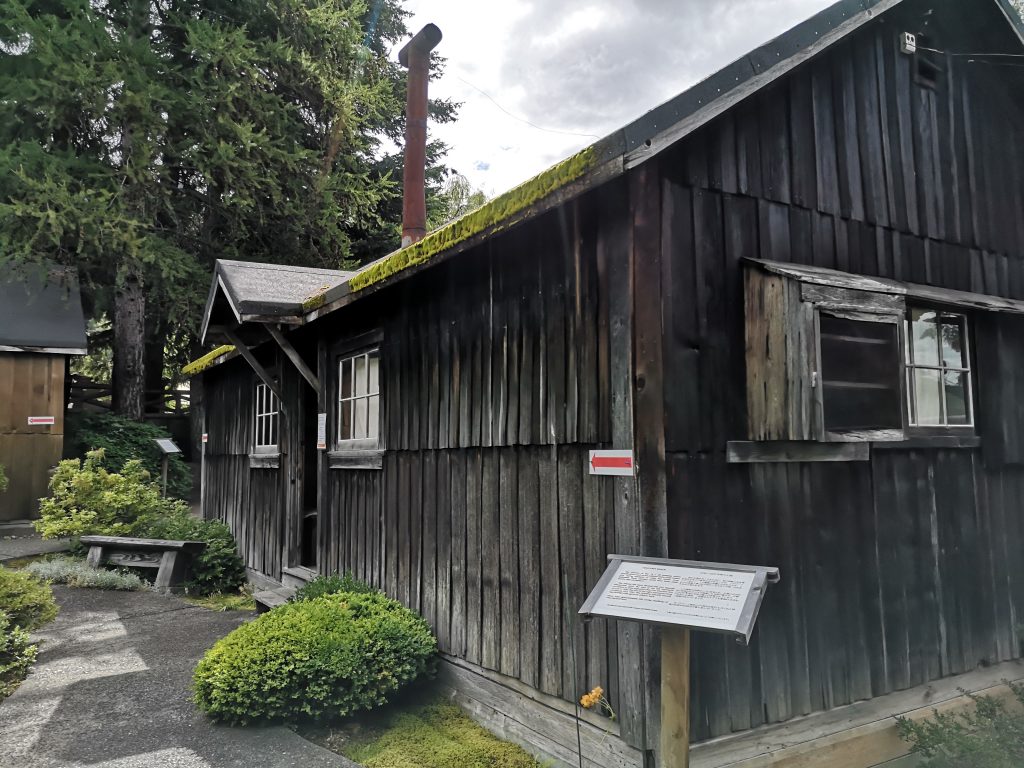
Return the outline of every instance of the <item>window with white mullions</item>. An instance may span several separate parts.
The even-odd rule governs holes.
[[[266,383],[258,382],[255,388],[255,404],[254,437],[253,443],[254,453],[278,453],[279,405],[276,395]]]
[[[917,427],[972,427],[974,423],[973,400],[967,319],[965,315],[930,308],[910,307],[906,323],[906,360],[909,425]]]
[[[379,442],[380,422],[380,349],[372,349],[339,360],[338,413],[338,446],[343,447],[377,447]]]

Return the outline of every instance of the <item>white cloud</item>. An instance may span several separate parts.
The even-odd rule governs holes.
[[[615,0],[505,0],[499,3],[459,0],[408,0],[406,7],[414,14],[408,23],[413,32],[429,21],[437,24],[445,35],[437,51],[449,60],[444,77],[431,85],[433,95],[464,102],[456,124],[432,127],[431,132],[450,145],[448,163],[490,194],[499,193],[625,124],[830,4],[830,0]]]

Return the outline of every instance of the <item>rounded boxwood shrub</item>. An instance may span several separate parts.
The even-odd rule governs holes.
[[[379,593],[342,593],[283,605],[236,629],[211,647],[194,672],[195,700],[199,708],[218,721],[237,724],[273,720],[294,721],[301,718],[322,719],[341,717],[384,704],[403,686],[434,670],[437,644],[424,620],[397,602]]]
[[[26,631],[35,630],[56,617],[58,609],[50,587],[30,574],[5,568],[0,565],[0,611],[7,615],[12,626],[19,627]]]
[[[291,601],[302,601],[314,599],[318,597],[345,592],[350,593],[373,593],[379,591],[366,583],[354,577],[349,571],[342,575],[334,574],[326,576],[322,575],[316,577],[299,588]]]

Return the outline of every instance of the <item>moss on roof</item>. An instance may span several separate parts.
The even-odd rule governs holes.
[[[349,281],[351,292],[357,292],[382,281],[401,271],[428,261],[435,256],[476,235],[489,229],[500,230],[502,224],[515,215],[552,193],[584,175],[595,164],[596,154],[594,148],[589,147],[449,224],[430,234],[420,241],[391,254],[353,276]],[[307,301],[312,306],[317,296]]]
[[[218,359],[231,352],[235,351],[235,346],[231,345],[224,345],[217,348],[197,359],[189,363],[182,368],[182,374],[186,376],[192,376],[202,372],[213,365]]]

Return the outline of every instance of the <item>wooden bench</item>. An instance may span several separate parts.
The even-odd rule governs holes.
[[[183,591],[185,580],[189,572],[192,559],[205,548],[206,542],[146,539],[110,536],[83,536],[80,541],[89,547],[87,565],[97,568],[104,564],[126,567],[149,568],[158,569],[154,585],[158,592],[179,593]]]

